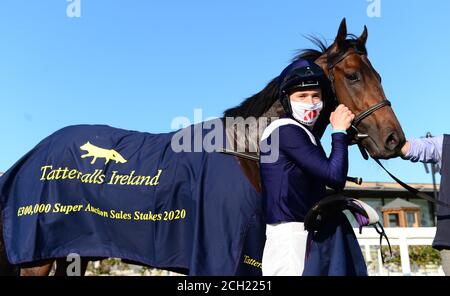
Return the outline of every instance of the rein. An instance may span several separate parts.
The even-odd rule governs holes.
[[[380,160],[376,159],[373,160],[387,173],[387,174],[401,186],[409,192],[417,197],[447,208],[450,208],[450,204],[444,202],[434,198],[416,189],[405,183],[398,178],[394,175],[381,164]]]
[[[260,158],[259,156],[255,154],[251,154],[247,152],[238,152],[233,150],[222,148],[220,148],[215,151],[217,152],[233,155],[237,157],[241,157],[242,158],[259,162]]]

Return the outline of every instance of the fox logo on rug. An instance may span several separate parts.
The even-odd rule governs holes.
[[[89,152],[81,156],[81,158],[91,157],[92,156],[93,158],[90,164],[94,164],[97,158],[105,158],[105,164],[106,164],[111,160],[115,161],[117,163],[125,163],[128,161],[123,157],[116,151],[112,149],[106,149],[98,147],[92,144],[88,141],[88,142],[81,146],[80,149]]]

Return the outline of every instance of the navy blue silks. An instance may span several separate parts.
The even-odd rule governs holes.
[[[326,196],[326,186],[335,189],[344,189],[348,168],[348,149],[347,138],[344,133],[333,133],[332,138],[332,152],[328,158],[318,137],[312,133],[308,134],[305,130],[293,124],[286,124],[277,128],[279,136],[279,156],[276,162],[270,163],[260,163],[263,198],[263,204],[268,225],[283,222],[304,222],[305,215],[312,206]],[[273,153],[270,149],[269,151],[261,151],[261,155]],[[262,143],[272,141],[272,135],[262,142]]]
[[[319,231],[315,232],[309,232],[308,237],[308,244],[303,274],[303,276],[367,276],[367,267],[359,245],[353,230],[344,213],[340,213],[328,218],[322,225]]]
[[[81,125],[64,128],[47,137],[21,159],[0,178],[0,197],[4,230],[4,238],[9,261],[14,264],[25,263],[47,258],[64,257],[73,252],[88,257],[117,257],[139,262],[155,267],[185,270],[189,275],[261,275],[260,265],[265,238],[265,225],[262,219],[261,198],[241,170],[234,156],[213,152],[187,152],[175,153],[171,147],[171,138],[176,133],[156,134],[129,131],[100,125]],[[183,129],[189,139],[194,141],[195,129],[203,139],[208,132],[200,123]]]

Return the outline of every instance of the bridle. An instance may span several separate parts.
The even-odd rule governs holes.
[[[351,144],[358,144],[361,150],[360,140],[366,138],[370,136],[366,134],[360,133],[357,127],[365,118],[369,116],[373,113],[382,108],[386,106],[391,106],[391,102],[388,100],[382,100],[382,101],[372,106],[365,111],[358,114],[354,119],[350,127],[347,131]],[[340,101],[337,94],[335,86],[335,81],[333,71],[335,66],[341,62],[347,57],[353,54],[363,55],[367,54],[361,51],[355,50],[353,51],[348,51],[333,62],[329,58],[327,64],[328,74],[328,78],[330,82],[331,89],[335,97],[336,102],[339,103]],[[364,149],[364,153],[362,150],[363,157],[367,159],[368,157]]]

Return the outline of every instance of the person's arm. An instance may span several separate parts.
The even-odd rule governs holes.
[[[294,125],[288,125],[280,128],[279,132],[280,138],[280,150],[284,152],[291,160],[303,170],[309,174],[323,180],[327,186],[336,189],[344,189],[348,170],[348,153],[347,134],[340,132],[332,134],[332,149],[329,159],[320,147],[314,145],[304,130]]]
[[[437,136],[439,137],[426,138],[412,139],[408,140],[402,148],[403,158],[410,160],[413,162],[436,163],[441,163],[443,144],[443,136]]]

